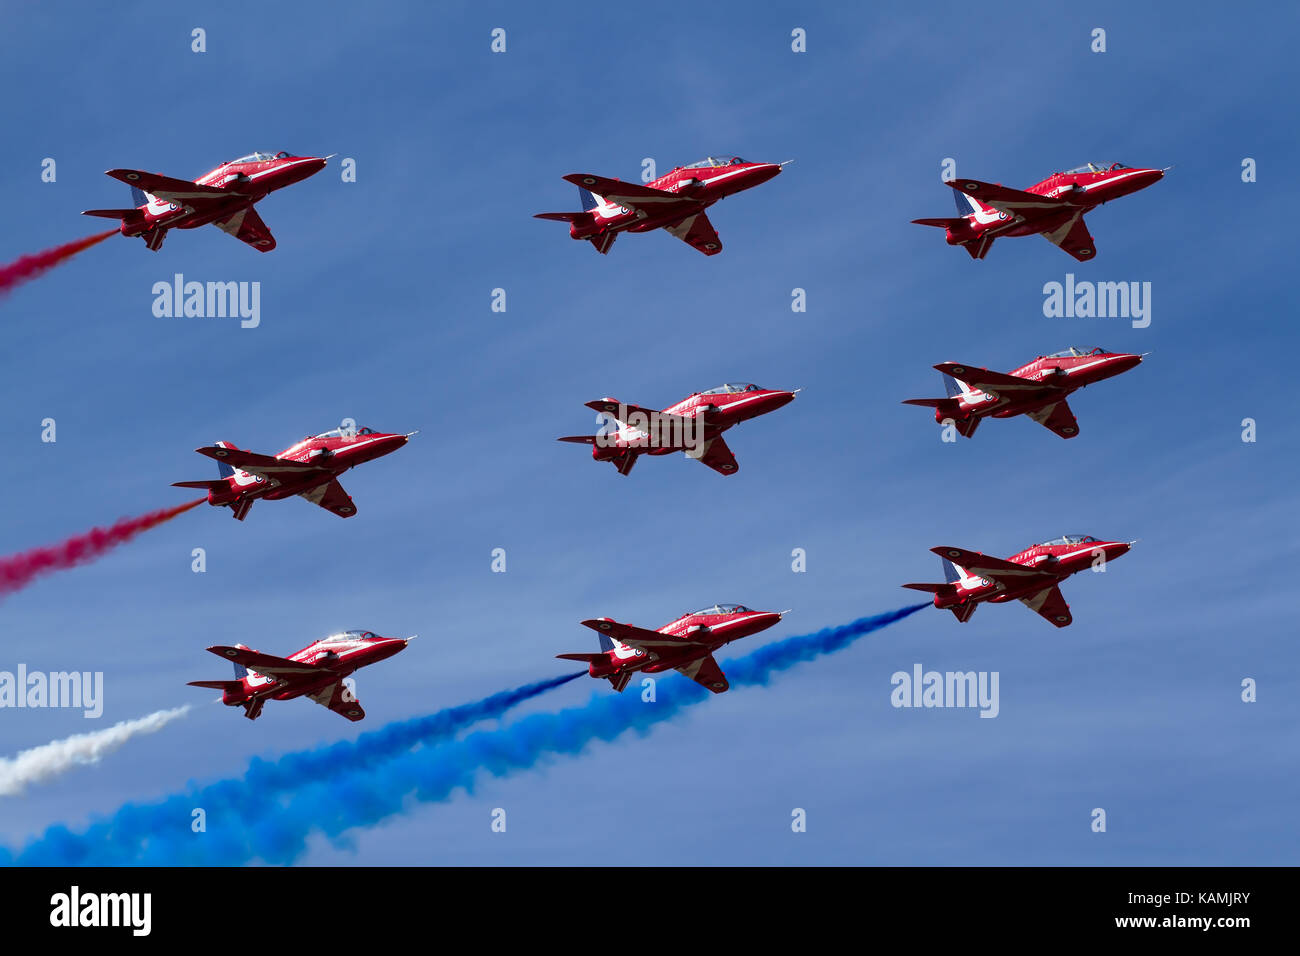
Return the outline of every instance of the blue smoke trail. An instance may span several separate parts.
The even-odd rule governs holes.
[[[534,714],[497,730],[477,732],[432,746],[387,753],[383,759],[357,752],[360,763],[336,762],[327,768],[319,750],[281,757],[279,771],[290,781],[299,763],[315,770],[315,777],[250,817],[245,794],[252,789],[245,780],[226,781],[146,806],[130,804],[79,834],[63,826],[53,826],[13,856],[22,865],[207,864],[240,864],[262,859],[271,864],[292,862],[304,852],[311,836],[318,833],[338,842],[348,830],[369,826],[409,809],[411,799],[418,803],[442,802],[459,789],[472,793],[481,772],[500,777],[535,767],[548,757],[579,754],[595,741],[611,741],[632,730],[641,734],[713,695],[685,679],[659,682],[656,702],[644,703],[638,694],[595,693],[587,704],[552,713]],[[862,637],[931,605],[919,604],[767,645],[746,656],[726,663],[731,685],[766,685],[776,674],[802,662],[843,649]],[[208,832],[196,834],[189,831],[190,809],[202,805],[208,814]]]
[[[93,824],[80,839],[88,842],[99,838],[128,849],[146,842],[161,815],[179,811],[188,819],[194,807],[216,806],[233,819],[249,819],[277,808],[276,797],[283,792],[334,776],[343,768],[361,770],[392,756],[453,737],[458,732],[478,722],[498,718],[517,705],[586,675],[585,671],[578,672],[533,682],[466,704],[444,709],[420,718],[391,723],[374,732],[362,734],[354,741],[343,741],[271,760],[252,758],[243,776],[192,789],[149,807],[125,804],[110,820]],[[47,831],[46,837],[62,841],[67,830],[56,826]],[[10,853],[0,846],[0,865],[14,862]]]

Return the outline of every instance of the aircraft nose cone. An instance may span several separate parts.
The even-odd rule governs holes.
[[[1104,549],[1107,560],[1112,560],[1127,553],[1135,542],[1110,542],[1105,545]]]

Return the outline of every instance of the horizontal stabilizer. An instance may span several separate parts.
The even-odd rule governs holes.
[[[224,692],[234,692],[242,689],[242,682],[238,680],[212,680],[210,681],[194,681],[188,682],[188,686],[192,686],[222,690]]]
[[[206,480],[184,481],[172,483],[172,487],[190,488],[208,490],[226,489],[228,482],[224,479],[213,479],[211,480]]]
[[[589,444],[595,444],[596,440],[596,436],[565,436],[557,439],[558,441],[574,443]]]
[[[964,218],[923,218],[921,219],[912,220],[912,223],[926,226],[930,226],[948,229],[953,228],[966,221]]]
[[[902,585],[902,587],[919,591],[945,595],[955,593],[956,589],[955,585],[948,583],[910,583]]]
[[[143,219],[143,214],[138,208],[125,208],[121,209],[95,209],[83,211],[82,215],[102,218],[124,220],[134,220]]]
[[[589,663],[603,661],[608,659],[608,654],[601,652],[595,652],[591,653],[570,653],[555,655],[559,659],[569,660]]]
[[[916,399],[904,400],[902,404],[907,404],[915,406],[930,407],[938,409],[949,408],[956,409],[957,401],[951,398],[935,398],[931,399]]]
[[[535,214],[534,218],[554,221],[571,222],[577,222],[590,221],[593,217],[591,213],[587,212],[552,212],[548,213]]]

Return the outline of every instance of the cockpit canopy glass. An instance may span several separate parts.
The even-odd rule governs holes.
[[[1077,174],[1100,173],[1115,170],[1120,170],[1128,168],[1124,165],[1119,163],[1114,163],[1109,165],[1093,163],[1087,163],[1087,164],[1065,171],[1064,175]]]
[[[744,606],[737,604],[714,604],[716,605],[693,612],[691,616],[708,615],[722,615],[747,612],[751,610]]]
[[[358,629],[353,629],[328,636],[321,641],[321,643],[337,643],[366,640],[373,638],[377,636],[371,632]]]
[[[715,157],[711,156],[702,160],[687,165],[681,168],[688,169],[722,167],[742,164],[746,161],[736,156],[725,156]]]
[[[751,383],[741,383],[737,384],[725,384],[700,393],[704,395],[723,394],[731,394],[756,391],[759,391],[759,387]]]
[[[311,437],[318,439],[335,438],[344,438],[368,435],[379,434],[374,430],[367,427],[362,427],[354,431],[337,428]]]
[[[268,153],[260,152],[256,152],[230,162],[229,164],[245,164],[270,161],[278,157]],[[285,153],[281,153],[280,158],[288,155]]]
[[[1041,543],[1046,546],[1075,545],[1085,543],[1091,543],[1100,541],[1097,538],[1085,535],[1066,535]]]
[[[1045,358],[1070,357],[1082,357],[1094,355],[1098,355],[1111,354],[1102,348],[1094,348],[1090,350],[1086,350],[1075,347],[1072,347],[1065,350],[1049,354]]]

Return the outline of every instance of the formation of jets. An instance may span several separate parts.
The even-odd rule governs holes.
[[[1057,173],[1023,191],[971,179],[957,178],[946,183],[955,190],[958,217],[916,219],[915,224],[944,228],[947,244],[963,246],[973,259],[984,259],[996,238],[1040,234],[1078,261],[1088,261],[1096,255],[1096,248],[1083,216],[1103,203],[1138,191],[1160,180],[1168,169],[1131,168],[1118,163],[1108,164],[1089,163],[1070,170]]]
[[[538,214],[537,218],[568,222],[571,236],[607,254],[620,233],[663,229],[710,257],[723,246],[705,211],[722,198],[774,179],[788,163],[750,163],[732,155],[692,163],[642,185],[583,173],[563,177],[578,187],[582,211]],[[1096,255],[1083,215],[1105,202],[1137,191],[1159,180],[1166,170],[1128,167],[1090,164],[1051,176],[1023,191],[970,179],[953,179],[958,217],[913,221],[945,229],[947,241],[981,260],[998,237],[1041,234],[1081,262]],[[261,252],[275,248],[275,239],[252,207],[271,192],[302,180],[321,170],[329,159],[282,154],[250,153],[189,182],[136,170],[114,169],[107,174],[132,186],[133,208],[89,210],[86,215],[120,219],[122,235],[141,237],[150,249],[159,250],[168,231],[213,224]],[[661,410],[603,398],[585,404],[602,415],[606,427],[596,435],[566,436],[559,441],[591,445],[592,456],[627,476],[640,457],[682,452],[727,477],[740,468],[722,433],[736,425],[787,405],[799,394],[742,382],[697,392]],[[935,419],[969,439],[984,419],[1025,415],[1065,439],[1076,437],[1079,427],[1067,400],[1076,390],[1135,368],[1144,355],[1072,348],[1044,355],[1007,373],[949,362],[934,366],[944,377],[946,396],[904,402],[934,409]],[[271,457],[221,442],[196,450],[218,463],[218,478],[174,484],[206,491],[209,505],[227,508],[242,522],[254,502],[299,496],[341,517],[352,517],[357,508],[338,480],[343,471],[400,449],[414,434],[338,428],[306,438]],[[581,623],[599,634],[597,652],[557,654],[557,658],[585,663],[589,674],[622,693],[634,674],[676,670],[716,694],[730,686],[713,654],[727,644],[773,627],[787,612],[760,612],[738,604],[719,604],[682,616],[654,631],[599,617]],[[1066,577],[1124,555],[1134,543],[1069,535],[1029,547],[1005,560],[953,547],[933,548],[943,561],[945,582],[903,585],[935,595],[932,602],[966,623],[980,604],[1018,600],[1059,628],[1073,620],[1058,586]],[[223,702],[256,720],[266,701],[306,697],[355,722],[365,716],[349,678],[357,669],[393,656],[410,642],[350,629],[324,638],[283,659],[238,645],[207,648],[235,665],[234,680],[194,681],[193,686],[221,689]]]

